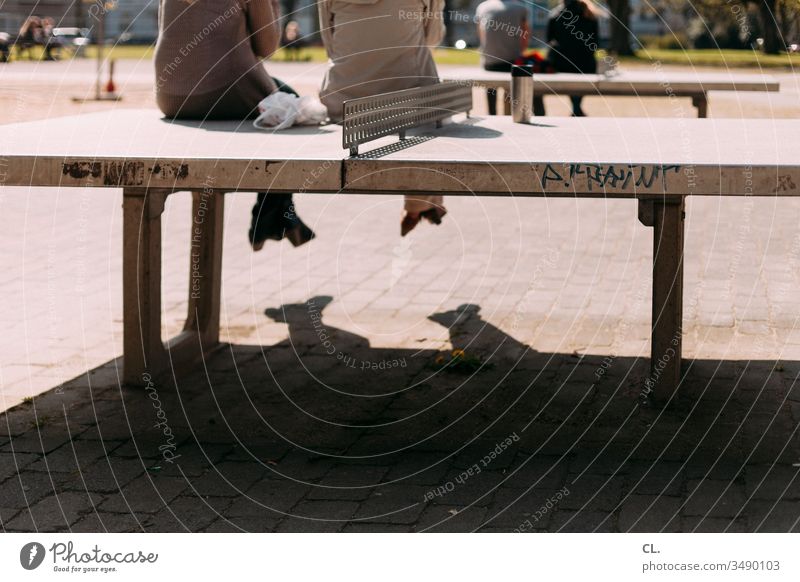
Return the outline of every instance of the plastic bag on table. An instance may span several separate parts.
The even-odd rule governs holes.
[[[259,115],[253,122],[254,127],[261,129],[281,130],[296,125],[317,125],[325,121],[328,116],[326,107],[322,104],[316,96],[307,96],[299,97],[289,93],[278,91],[263,99],[258,105]]]

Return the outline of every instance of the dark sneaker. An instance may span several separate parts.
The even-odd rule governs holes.
[[[254,251],[258,251],[262,249],[266,240],[273,240],[280,241],[283,237],[283,231],[278,227],[274,227],[275,221],[271,224],[267,221],[262,220],[257,224],[251,225],[248,235],[250,243]],[[252,221],[255,222],[255,217]]]
[[[296,214],[289,198],[284,201],[281,201],[274,207],[258,215],[254,213],[249,234],[249,240],[254,251],[260,251],[267,240],[274,240],[279,241],[285,238],[295,247],[300,246],[315,238],[315,234]]]

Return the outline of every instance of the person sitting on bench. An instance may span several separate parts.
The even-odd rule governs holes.
[[[16,41],[17,55],[20,59],[24,51],[28,59],[33,59],[33,48],[38,45],[42,45],[42,28],[41,19],[36,16],[30,16],[24,22],[20,30]]]
[[[598,21],[591,0],[568,0],[565,4],[553,9],[548,23],[547,40],[551,47],[549,59],[558,72],[588,74],[596,74],[597,68],[595,53],[598,43]],[[574,95],[570,97],[574,117],[585,117],[582,107],[582,96]]]
[[[276,91],[295,92],[268,75],[260,60],[270,57],[278,48],[281,35],[278,0],[252,0],[243,3],[236,0],[161,0],[159,8],[159,34],[155,55],[156,77],[156,102],[161,111],[170,119],[211,120],[243,120],[256,116],[258,102]],[[314,238],[314,234],[296,214],[292,201],[292,195],[260,192],[253,210],[249,239],[254,250],[260,250],[266,241],[286,238],[296,247]]]
[[[481,63],[484,69],[488,71],[510,72],[514,63],[527,49],[529,36],[528,8],[520,2],[513,0],[486,0],[477,7],[476,14],[480,44]],[[497,98],[496,89],[488,87],[487,95],[489,115],[497,115],[496,102]]]
[[[54,35],[55,21],[52,17],[46,17],[41,20],[41,40],[44,47],[44,60],[49,61],[57,60],[53,54],[54,48],[61,56],[61,48],[62,46],[61,39]]]
[[[346,100],[439,83],[439,76],[430,49],[440,43],[444,35],[443,10],[445,0],[320,0],[318,4],[322,37],[330,62],[320,93],[320,99],[327,106],[331,121],[340,122],[343,114],[343,104]],[[405,215],[401,224],[401,233],[404,237],[424,218],[434,224],[439,224],[446,212],[441,195],[405,195]]]
[[[0,32],[0,62],[4,63],[10,60],[11,45],[10,36],[8,33]]]

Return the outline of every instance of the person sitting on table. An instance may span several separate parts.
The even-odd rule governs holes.
[[[484,69],[488,71],[510,72],[513,64],[527,48],[530,31],[528,21],[528,8],[520,2],[515,0],[486,0],[479,5],[476,10],[476,16],[480,46],[481,63]],[[488,87],[487,92],[489,115],[496,115],[496,90]]]
[[[549,60],[558,72],[589,74],[596,74],[597,68],[595,53],[598,42],[598,20],[590,1],[576,0],[568,0],[566,4],[558,7],[552,13],[548,23],[547,40],[551,46]],[[570,96],[574,118],[586,116],[581,107],[582,96]]]
[[[281,35],[278,0],[250,0],[246,2],[235,0],[159,0],[159,34],[155,52],[156,82],[155,92],[158,107],[168,118],[195,120],[245,120],[258,115],[257,104],[275,91],[296,92],[268,74],[260,59],[270,57],[278,48]],[[249,239],[253,250],[259,251],[266,241],[286,238],[296,247],[314,238],[314,234],[296,214],[292,201],[292,195],[260,192],[253,210]]]
[[[331,121],[340,122],[343,115],[343,104],[346,100],[439,83],[439,77],[430,49],[440,43],[444,35],[443,10],[445,0],[320,0],[318,4],[323,42],[330,60],[320,93],[320,100],[327,106]],[[446,212],[441,195],[405,195],[405,215],[401,224],[401,233],[404,237],[424,218],[434,224],[439,224]]]

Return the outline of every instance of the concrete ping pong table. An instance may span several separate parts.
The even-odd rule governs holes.
[[[253,130],[248,123],[165,121],[155,110],[118,110],[0,127],[0,185],[121,189],[123,196],[124,382],[143,386],[148,373],[154,377],[192,365],[219,345],[220,302],[224,193],[246,191],[393,194],[437,191],[447,195],[622,198],[637,202],[639,221],[654,228],[651,373],[645,388],[661,400],[669,399],[681,382],[683,261],[685,201],[687,196],[800,196],[800,157],[790,145],[800,134],[800,120],[535,118],[542,124],[514,124],[509,117],[465,118],[437,128],[413,130],[403,142],[385,133],[360,155],[347,155],[347,125],[297,128],[274,134]],[[165,343],[161,339],[161,217],[167,195],[179,191],[193,191],[191,260],[188,316],[183,333]]]
[[[534,75],[534,95],[612,96],[678,98],[691,98],[700,118],[708,117],[708,91],[747,92],[779,92],[780,86],[776,78],[766,75],[711,72],[688,73],[653,70],[624,72],[609,77],[599,74],[588,75],[564,73]],[[510,114],[510,73],[488,71],[475,67],[451,67],[446,70],[445,81],[468,83],[473,86],[504,90],[502,101],[505,115]]]

